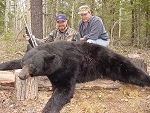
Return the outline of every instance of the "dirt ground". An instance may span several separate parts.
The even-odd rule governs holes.
[[[74,96],[71,100],[71,102],[64,106],[62,110],[61,109],[61,113],[150,113],[150,87],[141,87],[133,85],[121,83],[119,83],[120,85],[119,86],[114,88],[110,87],[109,88],[103,87],[105,88],[99,87],[81,88],[82,85],[77,85],[74,95]],[[0,86],[0,113],[41,113],[42,110],[49,98],[51,97],[52,91],[40,90],[38,92],[38,98],[33,100],[29,100],[19,101],[16,99],[15,88],[11,87],[8,87]],[[7,46],[4,42],[3,44],[1,44],[4,49],[0,50],[0,55],[1,53],[0,60],[2,62],[7,61],[11,59],[16,59],[21,57],[22,55],[22,51],[20,52],[17,51],[9,52],[12,51],[10,46],[5,47]],[[103,86],[108,86],[111,84],[118,84],[118,82],[114,82],[110,81],[109,82],[101,83],[105,85]],[[21,50],[22,48],[23,47],[18,48]],[[86,85],[83,86],[88,86],[88,84]]]
[[[112,89],[107,89],[103,88],[95,89],[93,88],[80,90],[76,88],[74,96],[71,100],[71,102],[64,106],[62,110],[61,109],[61,113],[150,113],[150,88],[148,87],[140,87],[132,85],[126,84],[124,84],[118,88]],[[13,88],[7,88],[10,90],[0,90],[0,113],[41,113],[42,109],[43,108],[50,97],[52,93],[52,91],[47,91],[41,90],[43,91],[38,91],[38,98],[33,100],[18,101],[15,96],[15,89]]]

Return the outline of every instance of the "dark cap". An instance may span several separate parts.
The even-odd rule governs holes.
[[[58,14],[56,17],[56,21],[66,21],[66,17],[65,14]]]

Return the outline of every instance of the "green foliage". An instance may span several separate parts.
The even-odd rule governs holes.
[[[4,14],[4,13],[5,9],[4,11],[5,7],[5,0],[1,0],[0,3],[0,14]]]
[[[4,31],[4,19],[5,5],[5,0],[1,0],[0,3],[0,16],[1,14],[0,19],[0,36]]]
[[[5,17],[4,19],[5,13],[6,8],[5,10],[6,6],[6,0],[1,0],[0,3],[0,16],[1,14],[0,19],[0,35],[3,35],[4,31],[5,33],[4,28],[4,21]],[[11,11],[12,9],[11,8],[9,9],[10,11],[8,13],[9,22],[8,23],[8,32],[11,32],[14,26],[13,27],[14,22],[13,24],[14,16],[13,11]],[[10,3],[12,2],[14,1],[10,1]]]

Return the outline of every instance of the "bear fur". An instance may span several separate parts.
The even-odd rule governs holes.
[[[10,70],[17,69],[21,69],[21,59],[17,59],[15,60],[14,60],[6,62],[0,64],[0,70]]]
[[[34,48],[27,52],[24,56],[21,63],[22,67],[22,70],[19,75],[20,79],[25,79],[29,77],[30,76],[37,76],[46,75],[49,79],[52,85],[53,89],[53,93],[51,97],[43,110],[43,113],[59,113],[63,106],[68,103],[73,96],[75,88],[75,84],[78,83],[90,81],[100,78],[109,78],[113,80],[118,80],[127,83],[129,83],[141,86],[150,86],[150,76],[137,67],[127,58],[105,47],[98,45],[92,44],[85,42],[75,42],[59,41],[55,41],[55,42],[44,44]]]

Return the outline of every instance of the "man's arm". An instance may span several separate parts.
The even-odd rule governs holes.
[[[80,37],[79,33],[75,31],[73,35],[73,37],[71,41],[80,41]]]
[[[83,37],[86,41],[87,40],[89,39],[96,40],[100,37],[97,36],[100,36],[102,33],[103,25],[100,20],[96,20],[94,24],[94,22],[92,22],[90,28],[91,26],[90,31],[91,32]]]
[[[54,40],[55,37],[56,39],[57,31],[58,30],[54,30],[51,32],[50,33],[47,38],[44,39],[44,42],[49,43],[49,42],[53,42]]]
[[[31,39],[28,35],[24,34],[23,36],[29,43],[33,48],[34,46]],[[44,40],[42,39],[33,38],[36,39],[34,41],[38,44],[36,45],[40,45],[44,43]]]

